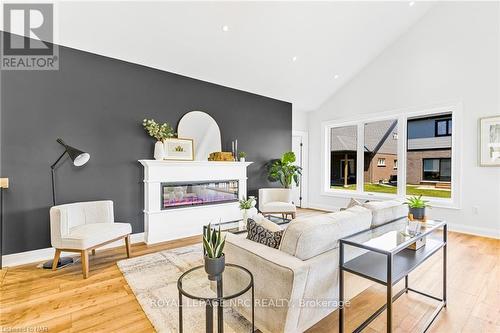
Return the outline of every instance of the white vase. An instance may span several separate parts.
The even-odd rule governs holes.
[[[240,162],[245,162],[245,158],[244,157],[240,157],[239,161],[240,159]]]
[[[243,209],[243,218],[242,222],[243,226],[246,226],[247,225],[248,215],[248,211],[247,209]]]
[[[158,140],[155,144],[154,149],[154,156],[155,160],[163,160],[165,157],[165,153],[164,146],[163,142],[159,141]]]

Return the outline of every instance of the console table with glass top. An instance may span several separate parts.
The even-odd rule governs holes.
[[[439,220],[429,220],[425,223],[421,223],[421,231],[413,236],[409,234],[408,220],[405,218],[360,232],[340,240],[339,253],[340,274],[339,279],[339,304],[344,304],[344,272],[349,272],[386,286],[386,303],[376,311],[352,332],[360,332],[385,310],[387,311],[387,332],[392,332],[392,303],[402,295],[410,291],[431,298],[440,303],[425,325],[424,332],[428,329],[441,310],[446,306],[447,240],[447,225],[445,221]],[[443,249],[443,264],[442,279],[443,285],[442,298],[437,297],[409,287],[408,274],[418,267],[426,260],[439,251]],[[345,246],[353,247],[363,251],[364,253],[345,262]],[[339,332],[344,333],[344,307],[339,306]],[[406,286],[393,296],[392,287],[404,277]],[[409,246],[425,237],[426,244],[417,250],[408,249]],[[437,233],[442,232],[441,238]]]

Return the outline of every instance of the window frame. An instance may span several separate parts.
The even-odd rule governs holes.
[[[378,158],[377,163],[377,167],[386,167],[386,158]]]
[[[451,121],[452,123],[452,118],[442,118],[440,119],[436,119],[435,122],[435,137],[443,137],[450,136],[453,134],[450,132],[450,128],[453,129],[453,126],[450,126]],[[445,122],[446,124],[445,134],[439,134],[439,130],[438,130],[440,121],[441,122]]]
[[[322,196],[342,198],[353,198],[375,200],[397,199],[402,200],[406,199],[407,140],[407,121],[412,118],[425,117],[439,117],[449,113],[453,124],[451,128],[452,143],[451,162],[451,198],[424,197],[434,206],[439,207],[457,209],[461,208],[461,198],[460,194],[461,182],[461,134],[462,102],[457,102],[453,104],[444,104],[420,108],[416,107],[382,112],[377,116],[364,115],[350,118],[339,118],[322,122],[321,141],[322,158],[321,171],[322,175],[321,192]],[[364,124],[377,121],[390,120],[398,120],[397,130],[398,136],[398,151],[397,158],[398,162],[397,175],[398,183],[397,194],[392,194],[373,192],[364,192],[364,156],[363,151],[364,139]],[[331,189],[329,185],[330,179],[330,134],[331,128],[357,125],[357,179],[356,190]]]

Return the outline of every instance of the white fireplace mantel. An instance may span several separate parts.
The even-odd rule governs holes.
[[[144,207],[145,241],[149,244],[192,236],[201,234],[203,224],[234,221],[242,218],[238,202],[193,206],[162,210],[161,203],[161,183],[170,182],[184,182],[238,180],[239,186],[238,191],[240,199],[247,195],[247,167],[253,162],[227,162],[205,161],[172,161],[138,160],[144,167]]]

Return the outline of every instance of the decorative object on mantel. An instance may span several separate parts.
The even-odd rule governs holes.
[[[422,195],[417,196],[413,196],[408,198],[406,203],[409,207],[409,213],[408,217],[410,221],[417,220],[426,221],[425,208],[431,206],[427,205],[428,201],[422,199]]]
[[[168,139],[164,141],[165,153],[164,160],[179,160],[192,161],[194,158],[194,145],[192,139],[187,139],[178,138],[174,139]]]
[[[296,160],[295,152],[289,152],[285,152],[281,158],[276,160],[271,161],[268,165],[268,177],[270,181],[275,182],[279,181],[281,185],[285,188],[290,189],[293,181],[298,187],[299,183],[299,177],[301,176],[302,168],[294,164]]]
[[[479,155],[480,162],[480,166],[500,166],[500,116],[493,116],[491,117],[487,117],[481,118],[479,122],[480,144],[480,157]]]
[[[248,214],[249,210],[256,206],[256,202],[255,197],[251,196],[246,199],[244,196],[243,198],[239,200],[239,207],[243,212],[243,218],[242,223],[246,225],[247,223],[248,218]]]
[[[210,223],[203,228],[203,237],[204,259],[204,266],[205,270],[208,275],[208,279],[212,281],[220,280],[221,275],[224,270],[225,266],[225,256],[223,252],[225,244],[225,235],[221,235],[221,230],[219,225],[218,231],[212,228]]]
[[[247,155],[246,152],[242,151],[239,154],[238,152],[239,161],[241,162],[245,162],[245,159]]]
[[[175,137],[174,131],[170,124],[166,122],[162,124],[158,123],[153,119],[143,119],[143,126],[150,136],[157,140],[154,147],[154,157],[156,160],[160,160],[164,159],[165,155],[164,141],[169,138]]]
[[[0,178],[0,269],[2,269],[2,255],[3,251],[2,250],[3,244],[2,240],[3,230],[3,190],[9,188],[9,178]]]
[[[180,120],[177,128],[178,136],[184,138],[189,138],[194,140],[194,160],[199,161],[207,161],[210,153],[222,151],[220,129],[215,119],[205,112],[199,111],[192,111],[185,114]]]
[[[213,152],[211,153],[210,154],[208,160],[211,161],[234,161],[233,153],[231,152]]]
[[[232,153],[234,160],[237,160],[238,152],[238,140],[236,139],[231,142]]]

